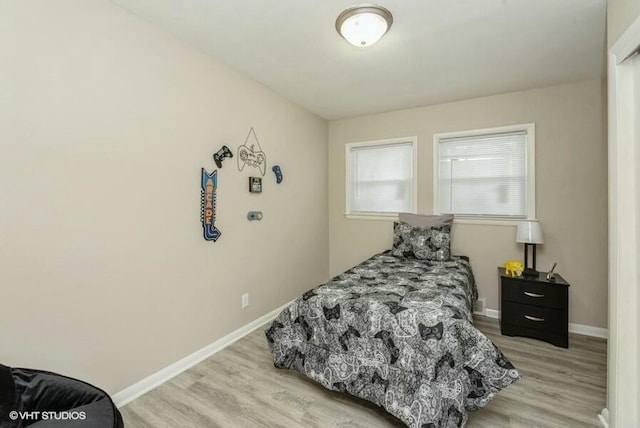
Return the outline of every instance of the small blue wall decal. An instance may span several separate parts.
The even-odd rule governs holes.
[[[217,175],[217,170],[210,174],[202,167],[201,190],[201,218],[203,229],[204,239],[208,241],[216,241],[221,235],[220,230],[215,227],[216,207]]]
[[[277,183],[279,184],[282,182],[283,178],[281,167],[278,165],[274,165],[272,168],[272,170],[275,174]]]

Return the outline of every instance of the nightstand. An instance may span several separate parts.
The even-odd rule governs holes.
[[[540,272],[537,277],[512,277],[505,275],[505,268],[499,267],[500,283],[500,299],[501,303],[500,322],[502,334],[508,336],[523,336],[539,339],[561,347],[568,348],[568,289],[570,285],[559,275],[555,274],[556,281],[552,282],[546,279],[546,272]]]

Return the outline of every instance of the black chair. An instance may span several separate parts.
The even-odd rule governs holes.
[[[50,372],[18,368],[11,368],[0,364],[0,428],[21,428],[25,427],[36,428],[124,428],[124,424],[120,413],[107,393],[100,389],[85,382]]]

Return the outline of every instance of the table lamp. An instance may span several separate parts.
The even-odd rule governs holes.
[[[544,242],[543,237],[543,233],[541,225],[536,221],[526,221],[518,223],[517,230],[516,243],[524,243],[524,270],[522,275],[530,277],[534,276],[538,276],[538,272],[536,269],[536,244],[541,244]],[[529,264],[528,251],[529,247],[532,247],[532,265],[530,268]]]

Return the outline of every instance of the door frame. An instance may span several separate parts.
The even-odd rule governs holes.
[[[623,34],[608,52],[608,101],[609,233],[609,324],[607,406],[598,417],[604,426],[620,427],[635,426],[640,422],[637,406],[639,400],[640,367],[638,363],[639,348],[640,294],[638,290],[638,272],[637,261],[640,256],[638,233],[638,196],[640,179],[638,169],[640,154],[640,127],[636,118],[640,113],[640,102],[634,99],[634,71],[630,60],[625,61],[640,45],[640,16]]]

